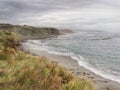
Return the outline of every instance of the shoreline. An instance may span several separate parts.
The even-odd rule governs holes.
[[[59,64],[61,66],[66,68],[72,72],[75,76],[80,77],[78,76],[82,77],[87,78],[92,80],[93,84],[95,87],[95,88],[99,88],[96,90],[119,90],[120,88],[120,83],[110,80],[106,79],[105,78],[98,75],[91,71],[87,69],[82,66],[79,66],[78,62],[70,57],[69,56],[59,55],[51,54],[46,51],[42,50],[29,50],[22,46],[23,50],[27,51],[32,54],[35,55],[39,56],[43,56],[47,58],[52,62]]]

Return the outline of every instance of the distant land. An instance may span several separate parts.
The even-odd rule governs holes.
[[[0,26],[0,30],[7,30],[12,31],[19,35],[19,36],[22,40],[33,39],[43,39],[49,37],[55,36],[60,34],[58,29],[57,29],[50,27],[35,27],[26,25],[20,26],[22,25],[16,25],[6,24],[2,24],[1,22]]]

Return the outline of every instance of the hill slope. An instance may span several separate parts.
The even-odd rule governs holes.
[[[41,39],[54,36],[59,35],[59,30],[58,30],[54,28],[37,27],[29,26],[26,25],[22,26],[18,25],[4,24],[0,24],[0,30],[7,30],[12,31],[18,34],[21,39],[23,40],[30,39]]]

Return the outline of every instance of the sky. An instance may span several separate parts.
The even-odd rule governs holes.
[[[24,25],[24,24],[38,26],[44,26],[57,27],[66,28],[81,29],[94,30],[98,29],[101,30],[116,31],[120,31],[120,0],[0,0],[0,22],[3,23],[19,24]]]

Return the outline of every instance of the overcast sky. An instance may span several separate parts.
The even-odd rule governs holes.
[[[49,26],[73,28],[80,29],[78,28],[85,29],[100,29],[120,31],[120,0],[0,0],[0,22],[6,23],[19,24],[24,24],[40,26]]]

